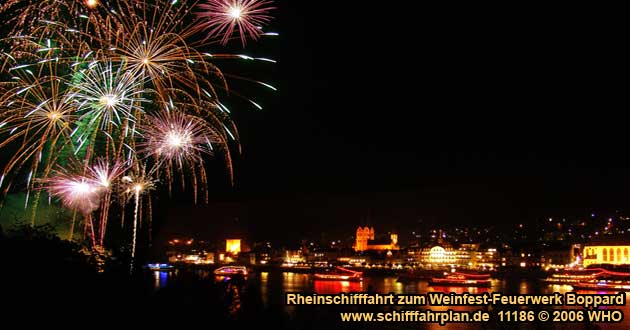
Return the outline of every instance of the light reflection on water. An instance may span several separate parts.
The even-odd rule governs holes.
[[[460,293],[469,293],[500,292],[506,294],[548,294],[556,292],[563,294],[573,289],[567,285],[546,285],[534,280],[520,280],[516,279],[504,280],[493,279],[491,288],[467,287],[433,287],[428,285],[427,281],[418,281],[398,282],[396,277],[390,276],[367,276],[361,281],[324,281],[314,280],[312,275],[307,274],[271,271],[271,272],[252,273],[245,285],[258,295],[257,299],[265,310],[272,309],[280,309],[293,319],[299,319],[303,313],[313,313],[312,309],[305,312],[300,307],[284,305],[285,293],[292,292],[327,294],[334,294],[344,292],[394,293],[399,294],[424,294],[429,292]],[[543,326],[535,325],[531,323],[494,324],[461,324],[453,323],[442,326],[432,323],[416,324],[411,327],[404,323],[379,323],[385,329],[391,328],[402,329],[487,329],[491,328],[524,329],[536,328],[541,329],[570,329],[574,330],[589,329],[611,330],[630,329],[630,305],[614,308],[621,308],[625,316],[622,323],[600,323],[594,326],[581,323],[549,323]],[[161,272],[157,271],[152,273],[154,290],[158,290],[167,286],[170,282],[179,281],[177,273]],[[414,306],[410,309],[424,309],[429,308],[435,311],[444,311],[450,309],[464,311],[478,310],[481,306]],[[381,311],[386,311],[404,308],[400,307],[382,307]],[[208,282],[212,277],[205,274],[198,277]],[[598,292],[588,291],[578,291],[578,293],[592,294]],[[558,306],[552,308],[569,309],[574,307]],[[630,302],[630,298],[627,292],[625,301]],[[335,311],[335,307],[330,307],[327,312]],[[329,306],[317,308],[323,311]],[[538,305],[538,310],[546,307]],[[355,311],[363,311],[358,306]],[[247,301],[243,301],[243,305],[247,306]],[[531,310],[533,307],[523,307]]]
[[[260,286],[261,300],[264,307],[267,308],[269,303],[268,296],[268,281],[269,273],[267,272],[261,272],[260,275]]]
[[[163,288],[167,285],[169,274],[169,272],[165,271],[153,271],[154,285],[154,289],[157,290],[161,288]]]
[[[362,282],[348,281],[325,281],[315,280],[313,284],[314,285],[313,292],[320,294],[334,294],[342,292],[360,292],[364,291]]]
[[[301,274],[283,273],[285,292],[300,292],[324,294],[333,294],[343,292],[369,292],[405,294],[422,294],[430,292],[459,293],[470,293],[499,292],[507,294],[548,294],[556,292],[563,294],[572,290],[571,286],[565,285],[549,285],[541,284],[534,280],[500,280],[494,279],[490,288],[474,287],[451,287],[429,286],[427,281],[420,281],[398,282],[396,277],[366,276],[362,282],[334,281],[318,281],[312,280],[312,276],[307,274]],[[595,326],[578,323],[566,323],[548,324],[543,327],[535,327],[543,329],[596,329],[607,330],[630,329],[630,305],[621,307],[625,315],[629,315],[620,323],[600,323]],[[462,324],[452,323],[444,326],[434,323],[427,323],[422,325],[422,329],[482,329],[491,328],[486,324]],[[445,311],[449,309],[464,311],[478,310],[480,306],[433,306],[429,308],[435,311]],[[510,325],[495,325],[494,328],[509,328],[526,329],[535,328],[533,323],[515,323]],[[568,309],[573,307],[559,306],[554,308]],[[290,314],[297,311],[293,308],[289,308]],[[577,291],[581,293],[597,293],[595,292]],[[628,292],[626,301],[630,302]],[[428,307],[423,305],[422,309]]]
[[[309,287],[312,280],[311,275],[307,274],[295,273],[290,273],[284,272],[286,273],[282,273],[283,279],[283,290],[286,292],[294,292],[303,291],[303,289]]]

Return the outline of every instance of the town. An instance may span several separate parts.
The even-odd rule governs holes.
[[[528,272],[581,268],[608,264],[612,266],[630,264],[630,218],[619,214],[600,216],[593,213],[585,217],[563,218],[546,218],[531,224],[517,224],[509,231],[493,228],[469,227],[439,228],[406,232],[379,232],[379,226],[358,226],[356,231],[343,240],[318,241],[303,239],[296,246],[274,246],[269,242],[252,242],[243,237],[230,237],[221,242],[211,242],[194,238],[174,238],[169,241],[166,256],[169,263],[196,265],[233,264],[245,264],[253,266],[276,266],[297,271],[336,265],[375,271],[396,271],[405,269],[502,271],[506,270]]]

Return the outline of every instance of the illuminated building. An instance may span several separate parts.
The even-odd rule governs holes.
[[[398,241],[398,234],[390,234],[390,241],[386,243],[373,242],[370,245],[369,241],[374,241],[375,237],[374,227],[363,227],[363,228],[359,226],[356,231],[356,237],[354,246],[354,250],[358,252],[371,250],[376,251],[384,251],[399,250]]]
[[[441,234],[433,244],[418,251],[409,254],[414,255],[414,259],[424,265],[431,268],[461,268],[490,270],[495,269],[499,266],[499,255],[496,249],[492,248],[480,248],[479,244],[461,244],[457,248],[442,239]]]
[[[355,251],[364,251],[368,249],[368,240],[374,240],[374,231],[373,227],[371,228],[367,227],[363,228],[359,226],[356,231],[356,238],[355,245],[354,247]]]
[[[319,249],[316,251],[314,251],[307,256],[307,262],[312,263],[319,263],[323,264],[324,263],[328,264],[329,262],[333,262],[339,258],[347,254],[339,250],[329,249]]]
[[[630,264],[630,242],[618,242],[620,243],[585,244],[583,251],[583,266],[588,267],[589,265],[606,264],[619,265]]]
[[[364,256],[360,256],[362,257],[338,257],[336,261],[345,265],[353,266],[358,267],[363,266],[370,263],[371,261],[370,257]]]
[[[542,260],[540,253],[533,250],[525,249],[514,249],[512,250],[504,251],[501,256],[501,266],[511,268],[519,267],[524,268],[538,269],[541,267],[545,266]]]
[[[214,264],[215,253],[207,252],[203,252],[195,252],[187,253],[173,254],[169,255],[168,259],[170,263],[175,263],[198,264]]]
[[[542,253],[542,265],[546,270],[553,268],[558,269],[568,267],[582,266],[582,258],[581,254],[582,248],[581,244],[573,244],[569,246],[554,247],[546,248]]]
[[[455,264],[457,260],[456,255],[453,249],[449,248],[450,247],[445,248],[441,246],[434,246],[429,249],[428,254],[428,259],[425,255],[425,260],[432,264]]]
[[[168,244],[172,246],[183,246],[187,245],[189,246],[193,244],[194,240],[194,239],[190,238],[192,239],[173,239],[168,241]]]
[[[226,253],[229,253],[235,255],[241,252],[241,240],[239,239],[226,239]]]
[[[471,259],[469,265],[471,268],[480,269],[496,269],[499,265],[500,260],[499,255],[496,249],[493,248],[483,249],[478,248],[471,252]]]
[[[443,240],[441,233],[434,244],[428,247],[424,248],[420,251],[420,262],[431,267],[435,267],[439,268],[444,267],[468,267],[471,257],[470,251],[463,249],[456,249],[449,243]]]
[[[206,241],[196,240],[192,238],[176,238],[168,241],[169,248],[166,253],[169,262],[174,263],[201,264],[213,264],[215,261],[215,254],[211,251],[212,249]]]
[[[265,265],[269,263],[272,259],[270,253],[266,252],[253,252],[251,253],[250,254],[250,264],[256,264]]]
[[[306,259],[301,250],[285,250],[285,255],[282,266],[287,267],[291,267],[302,264],[306,263]]]
[[[435,267],[470,267],[471,255],[470,251],[459,249],[455,249],[449,244],[443,244],[422,249],[420,259],[421,263]]]

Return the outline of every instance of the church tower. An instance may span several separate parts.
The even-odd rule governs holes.
[[[355,251],[364,251],[368,249],[368,240],[374,240],[374,228],[372,227],[363,227],[359,226],[356,231],[355,245],[354,246]]]

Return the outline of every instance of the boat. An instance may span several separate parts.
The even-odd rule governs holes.
[[[286,268],[288,272],[289,271],[297,271],[295,272],[304,271],[311,271],[313,267],[309,265],[305,264],[290,264],[284,263],[280,266],[283,268]]]
[[[570,285],[592,280],[596,279],[596,277],[601,275],[607,270],[600,268],[593,268],[589,269],[571,269],[553,273],[548,277],[542,280],[544,282],[548,284]]]
[[[571,284],[574,290],[604,291],[630,291],[630,273],[626,272],[619,272],[602,269],[600,273],[599,273],[591,279],[577,282],[578,283]]]
[[[218,276],[226,276],[230,277],[239,276],[247,276],[248,272],[246,267],[244,266],[224,266],[219,268],[215,269],[213,273]]]
[[[472,287],[490,287],[491,285],[490,274],[472,274],[456,272],[442,277],[435,277],[430,279],[429,284],[431,286],[449,286]]]
[[[363,272],[355,271],[351,270],[341,267],[337,266],[331,270],[324,272],[318,272],[314,274],[315,281],[316,280],[343,281],[363,281]]]
[[[431,279],[440,273],[440,272],[433,270],[411,270],[400,274],[397,278],[397,282],[420,281],[427,281]]]
[[[169,271],[174,269],[174,266],[166,263],[151,263],[146,265],[146,268],[153,271]]]

